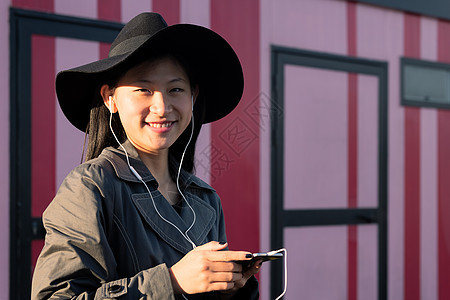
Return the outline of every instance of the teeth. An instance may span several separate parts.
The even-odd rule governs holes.
[[[156,128],[164,128],[169,127],[172,123],[173,122],[170,122],[166,123],[149,123],[150,126]]]

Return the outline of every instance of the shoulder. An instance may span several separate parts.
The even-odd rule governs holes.
[[[100,156],[100,157],[92,159],[77,166],[68,174],[61,185],[60,190],[69,187],[74,188],[78,186],[95,186],[101,190],[103,189],[102,187],[107,184],[116,177],[114,169],[110,162],[104,157]]]
[[[203,180],[196,176],[192,174],[189,174],[187,180],[186,179],[187,185],[189,185],[193,188],[203,190],[210,191],[215,193],[216,192],[214,188]]]
[[[100,205],[101,199],[106,197],[113,192],[118,182],[118,178],[114,168],[110,161],[103,155],[85,162],[75,167],[65,178],[61,184],[54,198],[49,207],[74,205],[79,202],[81,206],[86,205],[90,202],[92,206]]]

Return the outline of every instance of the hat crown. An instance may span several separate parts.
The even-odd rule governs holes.
[[[125,25],[111,45],[108,57],[115,56],[136,50],[140,46],[151,36],[168,26],[162,16],[157,13],[149,12],[138,14]]]

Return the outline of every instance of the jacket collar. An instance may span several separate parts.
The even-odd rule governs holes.
[[[182,235],[178,230],[185,233],[192,223],[194,215],[187,205],[183,204],[180,215],[177,213],[158,191],[154,188],[156,186],[156,180],[139,157],[138,153],[134,146],[127,140],[123,145],[127,152],[130,163],[146,183],[152,194],[153,200],[147,192],[131,195],[132,200],[140,213],[144,219],[159,236],[174,248],[183,253],[186,253],[192,250],[192,246]],[[207,235],[219,216],[216,215],[216,210],[206,201],[200,197],[198,190],[205,189],[214,191],[214,189],[194,175],[182,170],[180,174],[180,185],[187,200],[195,212],[196,219],[194,224],[188,233],[189,237],[198,245],[205,243]],[[121,147],[118,148],[108,147],[101,153],[112,165],[118,177],[125,181],[141,183],[141,181],[133,174],[128,166],[126,156]],[[171,167],[175,167],[179,164],[173,159],[170,162]],[[161,216],[168,220],[165,221]],[[167,221],[171,221],[172,225]]]
[[[102,153],[111,163],[118,177],[123,180],[133,182],[141,182],[132,172],[128,166],[126,156],[122,148],[119,146],[118,148],[110,147],[106,148]],[[156,182],[156,180],[140,158],[136,149],[128,139],[122,145],[128,154],[128,158],[131,166],[135,169],[145,182]],[[183,190],[189,186],[192,185],[202,188],[214,191],[212,187],[194,175],[182,169],[180,175],[180,183],[183,188]],[[170,158],[169,166],[178,170],[178,163],[174,158]]]

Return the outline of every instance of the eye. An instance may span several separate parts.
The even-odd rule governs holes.
[[[148,89],[142,88],[143,89],[138,89],[135,91],[142,93],[144,93],[152,95],[153,93],[152,91]]]
[[[175,87],[177,88],[173,88],[169,91],[172,93],[177,93],[182,92],[185,90],[183,88]]]

